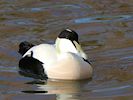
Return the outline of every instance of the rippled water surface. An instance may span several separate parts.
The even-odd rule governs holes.
[[[0,100],[30,100],[28,99],[37,100],[133,100],[133,0],[68,0],[0,0]],[[79,81],[49,81],[45,83],[36,83],[30,78],[21,76],[17,73],[18,67],[18,62],[21,56],[17,52],[19,43],[24,40],[29,41],[35,44],[44,43],[53,43],[58,33],[65,28],[70,28],[74,30],[79,33],[80,41],[83,48],[89,57],[91,63],[94,69],[93,76],[91,80]]]

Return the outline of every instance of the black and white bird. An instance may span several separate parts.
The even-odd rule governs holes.
[[[20,43],[19,48],[19,52],[22,56],[22,57],[19,62],[19,64],[20,72],[27,73],[33,73],[37,78],[44,79],[48,79],[46,78],[53,79],[72,80],[77,80],[88,79],[92,77],[92,71],[93,71],[92,67],[87,59],[87,56],[81,47],[78,40],[78,34],[74,31],[69,29],[65,29],[59,34],[55,42],[55,44],[43,44],[37,45],[35,46],[27,42],[24,42]]]

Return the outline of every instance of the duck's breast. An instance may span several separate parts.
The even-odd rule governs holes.
[[[58,60],[56,64],[52,65],[52,67],[47,67],[46,72],[47,70],[47,74],[49,78],[57,79],[70,80],[78,80],[87,79],[91,77],[92,75],[92,68],[89,63],[85,62],[82,58],[73,53],[65,53],[61,55],[60,54],[60,59]]]

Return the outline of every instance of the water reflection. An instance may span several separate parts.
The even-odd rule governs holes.
[[[26,83],[26,84],[30,84],[38,86],[34,89],[36,90],[23,90],[22,92],[24,93],[40,95],[44,95],[42,96],[48,95],[55,94],[55,99],[58,100],[85,100],[92,99],[103,98],[101,99],[106,100],[108,98],[114,98],[120,96],[129,96],[133,95],[133,86],[132,81],[128,82],[125,82],[120,84],[116,84],[116,82],[111,82],[95,85],[96,84],[91,85],[90,80],[82,81],[64,81],[54,80],[50,80],[46,82],[38,81],[34,81]],[[87,86],[90,85],[89,87]]]
[[[78,81],[67,81],[51,80],[53,81],[49,80],[46,82],[38,81],[34,81],[26,83],[27,84],[36,84],[37,87],[36,90],[23,90],[22,92],[26,93],[30,93],[43,95],[50,94],[56,94],[56,100],[72,100],[70,99],[74,100],[72,99],[76,100],[80,100],[81,96],[80,95],[85,87],[88,83],[89,81],[90,83],[90,80]]]
[[[24,8],[23,8],[17,11],[28,12],[32,12],[32,13],[45,11],[51,9],[51,8],[54,9],[62,9],[60,8],[65,9],[82,9],[89,8],[87,9],[91,8],[91,7],[85,4],[66,4],[58,3],[60,4],[52,5],[52,6],[48,4],[44,6],[44,5],[38,7]]]
[[[128,20],[132,20],[133,16],[129,15],[124,15],[110,16],[105,15],[103,16],[98,16],[94,17],[84,18],[75,19],[74,21],[76,24],[89,23],[102,22],[107,22],[120,21]]]

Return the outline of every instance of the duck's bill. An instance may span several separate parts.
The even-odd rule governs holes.
[[[87,56],[81,47],[80,44],[75,41],[72,42],[74,43],[76,50],[77,48],[77,50],[79,54],[82,58],[87,59]]]

